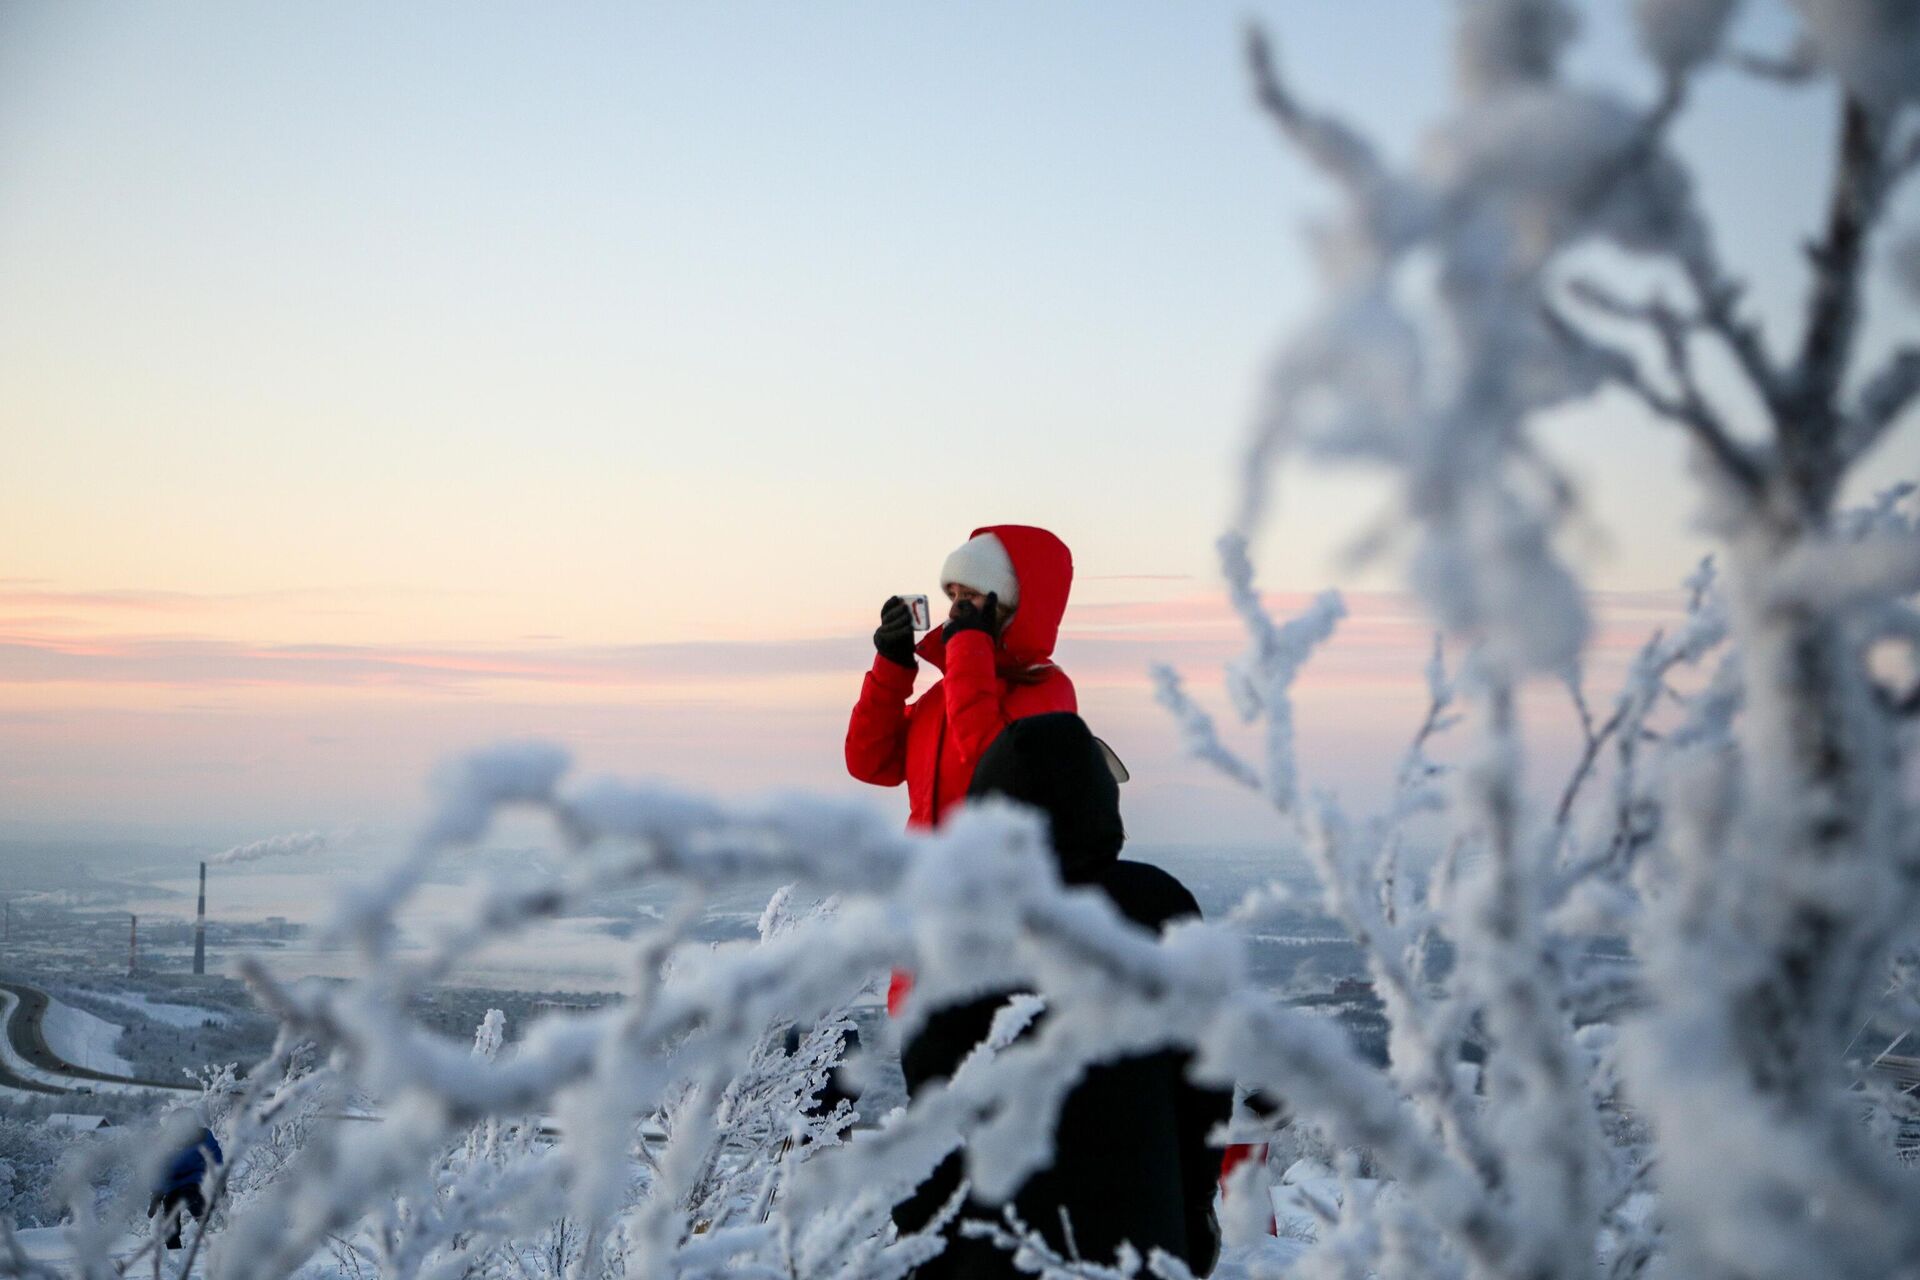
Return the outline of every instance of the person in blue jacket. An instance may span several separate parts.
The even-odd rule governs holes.
[[[167,1249],[178,1249],[182,1246],[181,1229],[188,1214],[197,1220],[205,1215],[207,1207],[202,1185],[214,1168],[223,1162],[223,1153],[212,1131],[203,1125],[188,1144],[180,1149],[163,1171],[154,1189],[148,1211],[148,1217],[162,1213],[162,1223],[169,1228]]]

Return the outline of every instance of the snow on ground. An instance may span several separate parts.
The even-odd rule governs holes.
[[[1247,1280],[1254,1275],[1271,1275],[1293,1263],[1309,1247],[1302,1242],[1264,1237],[1258,1243],[1224,1250],[1212,1274],[1212,1280]],[[23,1229],[15,1232],[29,1259],[58,1268],[71,1268],[77,1263],[65,1226]],[[347,1274],[323,1254],[311,1260],[296,1273],[296,1280],[337,1280]],[[145,1243],[143,1237],[128,1234],[110,1250],[117,1259],[127,1259]],[[201,1276],[208,1255],[204,1251],[196,1261],[193,1276]],[[217,1232],[208,1238],[211,1245],[219,1239]]]
[[[1375,1180],[1362,1178],[1342,1179],[1328,1165],[1309,1159],[1293,1162],[1270,1191],[1276,1229],[1282,1242],[1297,1243],[1302,1250],[1318,1238],[1323,1224],[1323,1213],[1338,1214],[1348,1192],[1370,1198],[1382,1193],[1383,1185]]]
[[[1254,1244],[1223,1249],[1210,1280],[1246,1280],[1253,1275],[1268,1276],[1284,1271],[1310,1247],[1303,1241],[1265,1236]]]
[[[140,993],[124,992],[105,997],[117,1004],[124,1005],[157,1022],[178,1027],[200,1027],[208,1021],[223,1026],[228,1020],[228,1014],[196,1006],[158,1002]]]
[[[49,1050],[70,1064],[106,1073],[127,1076],[135,1074],[131,1064],[113,1052],[113,1047],[122,1030],[120,1026],[56,1000],[50,1000],[42,1024],[42,1033]]]
[[[18,1229],[15,1234],[28,1258],[38,1263],[72,1274],[77,1271],[77,1258],[66,1226]],[[112,1257],[123,1264],[147,1243],[143,1234],[129,1233],[113,1243],[109,1250]],[[208,1257],[204,1251],[196,1257],[192,1277],[204,1276]],[[168,1256],[167,1275],[176,1275],[181,1254],[171,1252]]]
[[[15,1236],[29,1258],[39,1262],[55,1265],[75,1263],[75,1259],[66,1225],[17,1229]],[[139,1238],[131,1235],[119,1242],[111,1251],[117,1258],[125,1258],[143,1243]]]

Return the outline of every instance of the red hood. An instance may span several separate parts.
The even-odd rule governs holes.
[[[969,537],[990,533],[1001,541],[1011,561],[1020,590],[1020,603],[1000,639],[999,665],[1005,668],[1026,668],[1046,662],[1052,655],[1070,592],[1073,570],[1071,551],[1057,536],[1041,528],[1019,525],[1000,525],[977,528]],[[944,671],[944,635],[937,626],[916,648],[921,657]]]

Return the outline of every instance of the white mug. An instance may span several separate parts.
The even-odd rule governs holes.
[[[928,596],[924,594],[904,594],[900,598],[909,610],[912,621],[912,630],[917,631],[926,631],[931,629],[932,623]]]

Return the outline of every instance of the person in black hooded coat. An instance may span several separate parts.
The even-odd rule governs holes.
[[[1017,1213],[1061,1253],[1109,1264],[1124,1240],[1145,1256],[1158,1247],[1182,1259],[1196,1276],[1209,1274],[1219,1252],[1212,1200],[1222,1152],[1207,1143],[1208,1132],[1228,1118],[1232,1092],[1199,1088],[1186,1079],[1187,1052],[1163,1051],[1092,1066],[1063,1102],[1050,1165],[1032,1174],[1012,1199]],[[1118,804],[1118,785],[1099,744],[1078,715],[1054,712],[1010,723],[980,759],[968,796],[1003,796],[1043,811],[1064,883],[1098,888],[1129,920],[1156,934],[1172,921],[1200,916],[1196,900],[1176,878],[1155,866],[1119,859],[1125,835]],[[944,1081],[984,1038],[1009,991],[934,1011],[903,1049],[902,1064],[910,1095]],[[1010,1255],[986,1241],[963,1237],[950,1223],[946,1250],[915,1273],[922,1280],[999,1280],[1020,1275]],[[902,1231],[921,1229],[948,1200],[963,1178],[963,1160],[956,1150],[893,1214]],[[959,1217],[1002,1221],[1000,1208],[968,1200]]]

